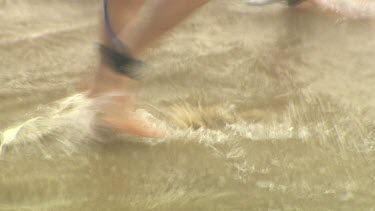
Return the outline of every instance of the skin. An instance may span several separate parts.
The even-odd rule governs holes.
[[[152,0],[148,1],[144,0],[109,0],[108,9],[113,30],[127,47],[127,53],[138,59],[142,60],[142,53],[154,43],[160,39],[163,35],[189,16],[197,9],[210,0]],[[110,102],[101,107],[98,117],[98,121],[102,121],[106,123],[111,127],[121,132],[139,136],[152,137],[162,137],[166,135],[167,131],[161,131],[140,120],[134,114],[137,100],[134,94],[137,82],[123,75],[116,73],[104,64],[100,64],[96,73],[93,85],[92,85],[89,96],[93,98],[110,93],[120,93],[120,95],[111,97]],[[305,9],[309,9],[313,7],[317,7],[326,10],[333,9],[325,4],[328,0],[310,0],[300,4],[296,8]],[[116,48],[107,36],[107,33],[103,29],[103,43],[110,47]]]
[[[142,0],[109,0],[108,9],[113,30],[126,45],[129,54],[138,59],[142,59],[142,53],[163,35],[182,21],[191,14],[194,10],[208,2],[208,0],[154,0],[146,2]],[[137,100],[134,94],[137,82],[123,75],[119,75],[104,64],[100,64],[96,73],[93,85],[91,88],[89,96],[93,98],[110,93],[120,93],[120,95],[112,97],[109,103],[101,107],[101,110],[98,115],[98,121],[103,121],[111,127],[121,132],[134,135],[146,137],[164,137],[168,132],[159,130],[140,120],[133,112],[136,107]],[[103,32],[103,41],[105,45],[114,47],[107,36],[106,32]]]

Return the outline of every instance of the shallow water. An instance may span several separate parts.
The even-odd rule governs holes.
[[[142,139],[118,134],[93,126],[92,118],[95,106],[76,86],[93,72],[97,63],[95,46],[100,5],[99,1],[36,1],[32,4],[19,0],[1,0],[0,5],[0,60],[1,64],[0,85],[0,126],[2,141],[0,168],[0,210],[370,210],[374,209],[375,161],[375,124],[374,59],[375,53],[374,20],[346,20],[314,11],[302,11],[287,8],[280,4],[259,8],[247,7],[241,2],[213,1],[170,35],[163,45],[147,53],[147,73],[141,83],[139,95],[143,100],[139,112],[149,121],[174,131],[170,138],[158,139]]]

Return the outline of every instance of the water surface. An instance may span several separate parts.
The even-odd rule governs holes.
[[[162,139],[142,139],[114,133],[110,130],[93,127],[93,104],[77,86],[92,75],[98,62],[95,44],[98,39],[98,19],[101,5],[100,1],[53,1],[39,0],[32,3],[19,0],[1,0],[0,5],[1,30],[0,35],[0,129],[2,133],[2,160],[0,164],[0,210],[370,210],[374,209],[375,161],[374,145],[375,87],[375,39],[374,22],[370,20],[346,20],[314,11],[305,11],[290,9],[281,4],[254,8],[245,6],[242,2],[213,1],[173,32],[161,45],[147,53],[147,73],[140,86],[139,95],[143,100],[138,111],[151,122],[172,130],[172,136]]]

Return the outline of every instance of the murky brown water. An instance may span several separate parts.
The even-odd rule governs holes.
[[[0,124],[3,159],[0,163],[0,210],[323,210],[373,210],[375,206],[374,198],[375,174],[375,107],[375,40],[374,21],[355,21],[343,20],[313,11],[299,11],[276,5],[260,8],[247,7],[239,2],[214,1],[201,10],[190,20],[178,28],[162,45],[148,53],[148,72],[143,81],[139,94],[143,100],[141,113],[152,122],[173,130],[175,134],[165,139],[143,139],[114,134],[110,131],[92,129],[92,102],[76,91],[76,84],[93,72],[97,61],[95,45],[97,38],[97,21],[101,3],[97,1],[55,1],[38,0],[31,3],[19,0],[0,0],[0,65]]]

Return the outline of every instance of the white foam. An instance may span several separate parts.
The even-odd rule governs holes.
[[[267,140],[282,140],[295,138],[300,139],[304,139],[309,138],[310,134],[307,128],[303,127],[296,129],[291,124],[285,123],[280,123],[274,122],[269,125],[257,123],[249,123],[241,122],[239,123],[229,124],[225,127],[234,133],[234,134],[244,138],[256,141]]]
[[[42,140],[45,135],[52,136],[54,141],[58,142],[66,146],[66,149],[72,148],[74,142],[76,142],[93,133],[91,128],[93,119],[95,114],[94,110],[92,109],[92,101],[88,100],[83,93],[68,97],[58,102],[57,102],[55,106],[49,107],[44,107],[45,113],[39,116],[18,124],[2,132],[1,140],[0,152],[3,157],[7,147],[15,147],[30,144],[41,149],[43,152]],[[71,138],[74,134],[75,138]]]

